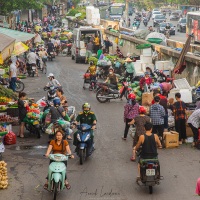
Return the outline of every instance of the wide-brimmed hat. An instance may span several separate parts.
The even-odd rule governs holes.
[[[129,58],[126,58],[125,62],[131,62],[133,61]]]

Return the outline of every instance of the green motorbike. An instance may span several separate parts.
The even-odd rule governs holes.
[[[48,191],[54,192],[53,193],[53,200],[56,200],[57,196],[58,193],[65,189],[65,185],[66,171],[66,166],[63,161],[67,161],[70,155],[56,154],[50,154],[49,157],[50,160],[54,160],[53,161],[49,166],[48,175]]]

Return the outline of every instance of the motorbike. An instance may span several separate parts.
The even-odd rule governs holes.
[[[77,155],[79,156],[80,160],[80,164],[82,165],[87,158],[88,157],[92,154],[93,151],[90,149],[94,147],[93,146],[91,139],[91,126],[87,124],[82,124],[77,126],[78,131],[77,136],[77,142],[78,140],[77,149]]]
[[[56,93],[57,87],[53,86],[47,87],[45,85],[44,90],[44,91],[48,90],[47,94],[47,98],[50,102],[51,101],[56,97]]]
[[[148,24],[148,20],[145,18],[143,21],[144,26],[146,27]]]
[[[48,59],[51,61],[53,61],[53,58],[55,58],[55,54],[54,51],[52,51],[48,53]]]
[[[63,190],[65,189],[65,184],[66,170],[66,166],[63,162],[63,161],[67,161],[70,155],[56,154],[50,154],[49,157],[49,159],[54,161],[49,165],[48,176],[48,191],[53,192],[53,200],[56,200],[57,198],[57,194]]]
[[[22,83],[21,79],[17,78],[16,83],[16,92],[22,92],[24,90],[25,86],[23,82]],[[8,88],[10,87],[9,80],[8,78],[3,78],[1,74],[0,77],[0,85],[2,85]]]
[[[39,115],[37,118],[33,119],[32,118],[30,119],[26,117],[24,121],[25,121],[25,126],[26,130],[30,131],[29,132],[34,134],[38,136],[36,137],[39,138],[41,137],[41,132],[40,134],[41,127],[40,123],[42,115]]]
[[[169,77],[162,72],[164,71],[156,69],[154,72],[157,76],[157,81],[161,83],[164,82],[168,82],[172,83],[174,79]]]
[[[170,37],[170,29],[165,29],[165,35],[168,40]]]
[[[140,162],[140,181],[139,179],[138,183],[140,186],[139,182],[141,182],[144,186],[148,186],[149,188],[149,193],[152,194],[153,192],[153,186],[161,184],[160,183],[160,181],[162,177],[160,175],[160,167],[159,160],[157,159],[141,159]]]
[[[34,64],[29,64],[27,65],[27,69],[28,75],[34,77],[36,72],[36,64],[32,63]]]
[[[131,88],[128,87],[128,83],[126,79],[123,79],[119,81],[122,85],[122,88],[119,90],[114,89],[112,88],[117,87],[110,84],[104,83],[97,83],[98,88],[99,88],[96,94],[96,99],[101,103],[106,103],[106,102],[111,100],[112,99],[119,99],[121,94],[122,94],[123,90],[125,90],[125,94],[123,95],[128,96],[128,94],[131,89]]]
[[[136,153],[137,156],[140,161],[140,178],[141,179],[137,180],[137,184],[140,185],[141,185],[142,182],[142,185],[150,187],[149,188],[149,193],[152,194],[153,192],[153,186],[158,185],[160,184],[160,180],[163,180],[163,176],[160,175],[160,164],[158,159],[140,159],[141,152],[142,150],[142,146],[141,146]]]

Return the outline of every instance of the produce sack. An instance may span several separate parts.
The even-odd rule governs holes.
[[[11,131],[6,135],[5,134],[4,140],[4,142],[7,146],[8,145],[16,144],[16,135]]]

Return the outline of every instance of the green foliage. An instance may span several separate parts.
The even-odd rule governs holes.
[[[49,0],[36,0],[38,1],[34,0],[0,0],[0,14],[6,15],[15,10],[32,9],[40,9],[42,8],[44,3],[47,2],[49,2]]]
[[[89,61],[93,61],[96,67],[98,60],[96,57],[89,57],[88,61],[91,62]]]
[[[86,18],[86,8],[84,7],[77,7],[79,8],[71,9],[68,11],[67,16],[74,16],[79,13],[83,14],[79,17],[77,18],[82,20]]]

